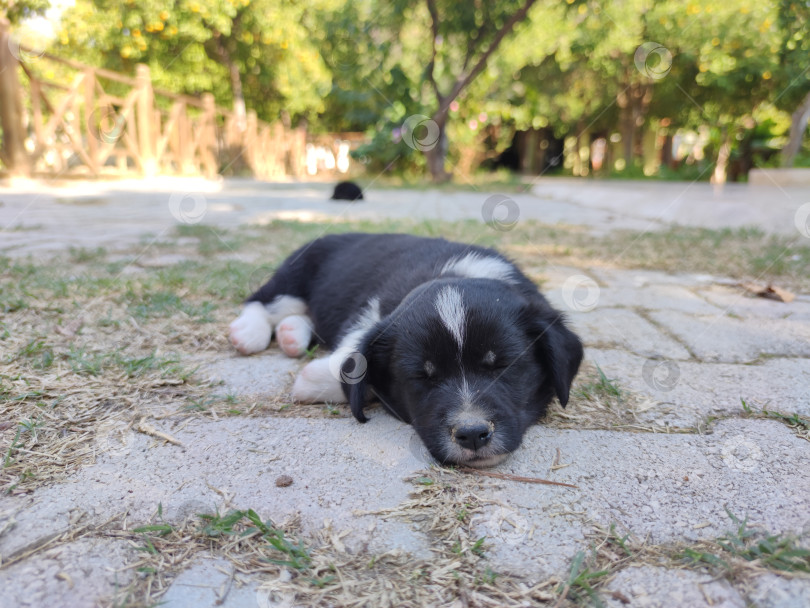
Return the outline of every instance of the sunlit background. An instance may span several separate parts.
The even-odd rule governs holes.
[[[626,2],[501,0],[468,4],[439,0],[277,2],[273,0],[180,0],[174,1],[26,0],[4,2],[0,18],[8,22],[10,55],[23,66],[15,73],[26,171],[43,172],[132,170],[142,173],[209,172],[263,177],[356,177],[439,181],[553,175],[728,181],[745,181],[753,168],[810,166],[810,150],[805,142],[810,104],[810,4],[805,1],[630,0]],[[184,108],[193,123],[203,95],[210,92],[216,105],[215,157],[203,169],[178,160],[189,142],[172,142],[174,99],[162,93],[184,94],[199,102]],[[134,80],[140,64],[148,67],[157,126],[146,162],[126,147],[124,132],[140,128],[125,100]],[[261,152],[245,133],[276,129],[267,146],[285,150],[274,168],[260,167]],[[87,159],[78,150],[93,133],[114,151]],[[85,68],[95,68],[96,96],[74,81]],[[20,171],[8,140],[11,127],[5,125],[3,165]],[[75,85],[83,98],[59,111],[66,89]],[[3,67],[5,89],[10,88],[9,59]],[[55,115],[67,125],[47,126],[48,117]],[[178,158],[160,158],[173,145]],[[67,131],[84,132],[82,143]],[[281,132],[298,134],[294,143]]]

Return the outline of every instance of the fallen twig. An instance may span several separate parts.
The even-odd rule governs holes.
[[[578,486],[571,484],[532,477],[519,476],[506,473],[500,473],[482,470],[469,467],[459,467],[460,472],[473,473],[484,476],[513,481],[561,486],[573,488],[578,488]]]
[[[180,441],[168,434],[158,430],[144,421],[142,419],[136,427],[136,430],[147,435],[164,440],[170,443],[181,447],[185,447]]]

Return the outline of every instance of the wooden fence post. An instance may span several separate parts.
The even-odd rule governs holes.
[[[0,157],[6,165],[11,175],[28,177],[31,170],[29,156],[25,148],[25,131],[23,127],[23,114],[22,93],[18,76],[18,61],[11,51],[9,43],[10,33],[10,25],[8,21],[0,19],[0,127],[2,127],[2,141],[0,141]]]
[[[83,136],[86,132],[87,153],[93,164],[89,168],[93,174],[98,175],[101,169],[98,163],[99,144],[102,143],[102,131],[105,127],[108,119],[105,115],[106,109],[96,107],[95,98],[95,73],[92,67],[85,67],[84,72],[84,122],[87,129],[79,131]]]
[[[138,134],[138,142],[141,170],[145,177],[151,177],[157,173],[157,165],[155,157],[156,145],[154,138],[154,127],[153,123],[154,111],[154,98],[149,67],[144,64],[137,64],[136,69],[136,80],[139,93],[136,108],[136,115]]]
[[[204,175],[209,178],[213,178],[218,172],[217,144],[216,125],[216,108],[214,96],[210,93],[202,94],[203,112],[199,149],[202,158],[203,170]]]

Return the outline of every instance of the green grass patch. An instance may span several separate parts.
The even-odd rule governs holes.
[[[615,379],[610,379],[598,365],[596,365],[597,376],[594,380],[590,380],[579,385],[575,391],[575,394],[585,399],[592,400],[600,398],[621,400],[622,392]]]
[[[735,571],[735,559],[750,562],[776,572],[799,573],[810,573],[810,550],[801,546],[798,537],[790,535],[770,535],[749,526],[747,517],[741,520],[726,508],[726,513],[735,525],[734,529],[707,546],[683,549],[682,558],[689,563],[709,566],[717,575],[734,578]]]

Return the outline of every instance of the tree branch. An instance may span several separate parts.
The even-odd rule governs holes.
[[[484,69],[489,58],[499,46],[505,37],[509,34],[516,24],[525,19],[531,7],[535,4],[536,0],[526,0],[523,6],[513,14],[495,35],[493,40],[481,56],[473,68],[468,73],[457,80],[450,94],[446,99],[451,100],[458,96],[459,93],[470,84],[475,77]]]
[[[437,54],[437,41],[439,34],[439,24],[438,11],[436,5],[435,0],[426,0],[427,8],[431,18],[432,48],[432,56],[426,72],[426,78],[433,88],[440,106],[442,105],[444,98],[439,89],[434,73],[435,65]]]

